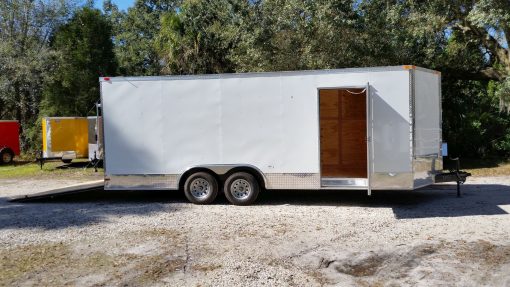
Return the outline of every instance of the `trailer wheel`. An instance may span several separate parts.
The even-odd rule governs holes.
[[[12,163],[14,157],[14,153],[10,148],[6,148],[0,151],[0,162],[3,164],[8,164]]]
[[[252,204],[256,200],[259,193],[260,189],[258,182],[255,177],[251,174],[246,172],[238,172],[229,176],[225,182],[224,189],[225,195],[229,202],[235,205],[248,205]]]
[[[62,162],[66,164],[68,164],[72,162],[72,159],[62,159]]]
[[[218,185],[217,181],[214,176],[206,172],[197,172],[188,177],[185,183],[184,187],[184,191],[185,195],[190,202],[197,204],[208,204],[212,203],[215,199],[218,193]]]

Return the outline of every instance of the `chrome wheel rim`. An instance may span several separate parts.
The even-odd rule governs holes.
[[[232,182],[232,183],[230,187],[231,193],[236,199],[246,199],[250,194],[252,189],[251,185],[247,180],[243,179],[237,179]]]
[[[10,162],[12,159],[12,157],[10,153],[8,152],[7,152],[3,154],[2,157],[2,161],[6,163]]]
[[[190,186],[191,194],[196,198],[203,198],[207,196],[210,192],[211,190],[211,186],[209,182],[206,179],[202,178],[197,178],[192,181]]]

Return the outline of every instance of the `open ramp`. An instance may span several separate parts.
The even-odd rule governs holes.
[[[59,196],[73,194],[89,191],[100,189],[104,188],[104,180],[98,180],[96,181],[91,181],[73,185],[68,186],[60,188],[48,190],[36,193],[29,194],[10,197],[8,201],[15,202],[19,202],[35,200],[42,199],[51,199]]]

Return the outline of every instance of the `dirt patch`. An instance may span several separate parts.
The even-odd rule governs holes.
[[[184,259],[180,258],[175,258],[170,256],[156,255],[158,256],[138,257],[132,259],[137,264],[130,264],[121,275],[120,285],[125,286],[146,286],[153,285],[161,279],[169,276],[170,275],[183,269],[186,263]],[[116,285],[117,279],[110,282],[112,285]]]
[[[205,272],[206,273],[220,268],[223,266],[220,264],[196,264],[192,266],[191,265],[191,269],[201,272]]]
[[[152,237],[162,237],[166,239],[177,239],[181,234],[181,232],[175,231],[177,230],[162,228],[154,228],[146,230],[140,231],[139,230],[135,236]]]
[[[458,248],[455,248],[455,246],[451,246],[455,251],[455,256],[461,260],[471,260],[475,262],[479,262],[483,266],[489,268],[503,264],[510,263],[510,246],[500,246],[485,240],[480,240],[473,243],[468,243],[464,241],[458,241]]]
[[[499,245],[483,240],[468,242],[460,240],[452,242],[441,242],[434,244],[426,244],[409,247],[400,247],[389,250],[374,250],[362,252],[347,253],[340,258],[332,259],[322,257],[319,261],[319,269],[329,269],[348,277],[358,285],[367,286],[382,286],[390,282],[407,282],[411,284],[429,280],[430,283],[449,282],[456,285],[454,279],[459,276],[455,273],[462,269],[465,282],[475,282],[479,284],[490,282],[494,271],[503,266],[510,265],[510,245]],[[329,274],[334,277],[334,272]],[[328,281],[337,281],[332,279]]]
[[[387,256],[379,255],[375,254],[371,254],[369,257],[359,261],[355,263],[351,262],[347,262],[335,264],[335,270],[342,273],[357,277],[366,276],[371,276],[375,274],[381,266],[385,260]]]
[[[320,258],[319,267],[322,268],[329,268],[331,267],[338,272],[355,277],[366,277],[373,276],[382,270],[385,272],[392,272],[393,275],[402,273],[402,270],[408,270],[417,266],[425,257],[435,253],[437,247],[429,244],[414,247],[408,250],[397,252],[378,251],[358,252],[348,254],[346,258],[333,260],[324,258]],[[392,266],[399,271],[394,273],[393,270],[387,270],[388,266]]]

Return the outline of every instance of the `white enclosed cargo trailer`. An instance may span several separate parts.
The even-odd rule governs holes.
[[[412,66],[309,71],[157,77],[126,77],[100,78],[103,114],[104,140],[105,189],[184,189],[187,198],[196,203],[208,203],[215,199],[219,186],[223,186],[227,197],[233,204],[248,204],[254,201],[260,188],[271,189],[356,189],[374,190],[389,189],[411,190],[434,183],[434,176],[442,170],[441,141],[441,77],[439,72]]]

